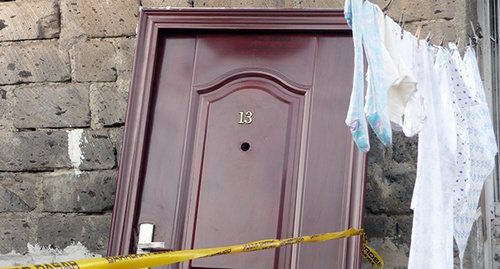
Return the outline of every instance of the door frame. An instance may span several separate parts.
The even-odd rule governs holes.
[[[350,29],[345,20],[342,9],[206,9],[189,8],[185,9],[160,9],[142,8],[140,14],[132,75],[119,169],[118,179],[107,254],[111,256],[129,254],[132,249],[128,242],[133,241],[135,220],[140,206],[140,195],[142,188],[148,138],[148,125],[152,112],[151,105],[153,89],[153,82],[156,64],[159,31],[197,30],[254,30],[305,31],[345,33],[350,33]],[[359,181],[351,180],[347,189],[351,190],[350,197],[350,205],[343,205],[353,212],[349,215],[350,227],[363,228],[365,184]],[[353,179],[366,178],[367,157],[358,150],[353,142],[346,153],[351,155],[350,162],[346,164],[346,172]],[[359,237],[349,241],[361,254],[361,241]],[[360,265],[359,257],[348,257],[352,265]]]

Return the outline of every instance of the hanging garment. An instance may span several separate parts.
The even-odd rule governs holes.
[[[393,124],[393,129],[402,130],[407,137],[411,137],[419,133],[425,124],[426,122],[426,116],[425,112],[424,99],[419,89],[425,85],[424,81],[428,79],[420,66],[422,60],[417,55],[418,39],[407,31],[402,31],[398,24],[396,30],[396,42],[402,59],[413,75],[418,82],[415,90],[409,98],[405,108],[401,124]]]
[[[402,126],[402,118],[409,99],[416,89],[417,81],[406,62],[403,58],[406,57],[408,61],[410,56],[405,54],[411,50],[411,47],[402,53],[400,45],[407,45],[405,44],[400,44],[401,40],[401,27],[388,16],[384,15],[382,11],[379,8],[377,13],[380,24],[384,26],[383,33],[383,46],[388,53],[383,54],[387,89],[388,109],[390,121],[398,125]],[[411,40],[404,40],[407,41],[411,44]],[[416,39],[414,39],[415,43],[416,45]]]
[[[417,175],[411,205],[414,213],[413,218],[412,235],[408,269],[415,269],[430,268],[435,269],[453,269],[453,221],[450,174],[454,176],[456,169],[456,139],[449,139],[456,137],[455,118],[452,106],[452,93],[448,83],[449,77],[446,64],[449,60],[449,54],[441,48],[429,47],[425,41],[421,41],[417,49],[422,69],[428,79],[421,83],[427,84],[421,88],[421,93],[425,99],[425,104],[427,115],[427,122],[419,134]],[[434,53],[437,60],[433,66]]]
[[[464,109],[469,106],[478,104],[477,100],[471,92],[470,83],[465,82],[468,76],[465,72],[464,67],[456,46],[450,42],[449,47],[453,53],[450,58],[452,59],[447,65],[450,76],[450,86],[454,95],[454,104],[455,116],[457,124],[457,169],[456,178],[453,187],[453,211],[455,216],[462,210],[467,198],[467,194],[469,187],[471,174],[470,167],[470,149],[468,127],[468,123],[464,115]]]
[[[368,128],[363,109],[364,83],[364,62],[362,42],[362,24],[361,20],[362,4],[362,0],[345,0],[344,14],[348,24],[352,29],[354,49],[354,69],[353,84],[347,116],[345,122],[349,127],[354,140],[361,151],[365,153],[369,151],[370,147],[369,142]]]
[[[472,49],[468,47],[463,60],[463,62],[456,47],[451,45],[453,61],[458,69],[454,77],[454,82],[457,78],[462,78],[466,84],[461,93],[466,94],[465,99],[461,99],[468,101],[462,109],[468,126],[467,131],[469,141],[469,157],[466,161],[469,174],[467,177],[458,177],[459,188],[453,190],[460,191],[459,195],[454,195],[454,236],[459,252],[459,256],[462,268],[463,259],[466,246],[475,218],[477,208],[484,182],[491,173],[495,165],[495,156],[498,152],[498,148],[496,143],[492,124],[476,59]],[[459,163],[459,165],[464,165],[464,163]],[[472,103],[477,105],[470,105]]]
[[[388,52],[384,45],[384,26],[385,22],[383,13],[378,6],[366,1],[363,4],[363,11],[362,16],[366,18],[374,18],[370,20],[363,19],[363,42],[367,57],[368,65],[367,80],[368,84],[365,109],[364,110],[367,116],[368,121],[377,136],[384,146],[389,146],[392,142],[392,131],[389,117],[388,98],[388,87],[394,83],[386,74],[396,74],[396,71],[392,65],[392,61]]]

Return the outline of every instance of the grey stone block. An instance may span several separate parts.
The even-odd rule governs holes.
[[[13,250],[20,251],[27,251],[27,244],[29,241],[29,236],[32,228],[29,222],[21,216],[17,215],[13,213],[8,213],[6,214],[0,214],[0,225],[1,229],[0,234],[0,253],[7,253]]]
[[[42,176],[43,184],[43,211],[54,212],[83,212],[87,213],[108,211],[112,209],[114,201],[114,195],[116,186],[117,174],[117,170],[103,170],[105,171],[85,172],[78,175],[69,172],[61,173],[53,173]]]
[[[287,7],[300,8],[343,8],[345,0],[325,0],[321,1],[315,0],[286,0],[287,2]]]
[[[0,45],[0,84],[15,84],[23,82],[43,82],[47,81],[51,82],[66,81],[70,79],[70,68],[68,55],[60,50],[56,40],[49,40],[51,41],[24,42],[4,44]]]
[[[3,130],[13,129],[12,113],[13,107],[13,94],[14,86],[0,86],[0,129]]]
[[[65,131],[30,131],[28,132],[0,132],[0,170],[5,171],[48,170],[58,168],[70,167],[70,162],[68,157],[67,144],[68,137]]]
[[[110,126],[123,125],[125,120],[127,106],[128,92],[123,92],[119,91],[118,87],[103,85],[92,85],[90,94],[93,123],[94,126]]]
[[[90,121],[89,94],[89,89],[88,85],[74,84],[65,84],[63,85],[43,85],[20,87],[15,90],[15,100],[13,118],[15,128],[21,128],[61,127],[90,127]]]
[[[416,162],[417,138],[406,138],[402,133],[396,132],[393,133],[393,144],[385,148],[372,132],[370,139],[371,148],[369,156],[369,164],[367,174],[366,197],[366,208],[369,212],[377,214],[411,214],[410,205],[416,177]]]
[[[35,209],[38,197],[36,193],[36,183],[37,175],[29,174],[0,173],[0,212],[26,212]]]
[[[146,7],[193,7],[194,1],[195,0],[142,0],[141,2],[141,6]]]
[[[77,44],[74,48],[74,53],[75,63],[73,76],[75,81],[83,82],[84,81],[115,81],[117,75],[115,63],[115,50],[112,43],[105,41],[90,41]]]
[[[412,215],[407,215],[389,216],[384,214],[380,214],[376,215],[370,213],[366,213],[365,218],[364,229],[367,234],[368,238],[382,238],[389,237],[395,243],[401,245],[405,244],[410,245],[411,238],[412,220],[413,219]]]
[[[50,245],[56,247],[63,248],[70,245],[74,242],[80,242],[92,252],[100,254],[104,256],[106,253],[111,220],[111,214],[89,216],[85,215],[84,216],[69,214],[53,214],[46,216],[40,217],[38,224],[37,242],[42,246],[46,246]]]
[[[123,140],[123,134],[124,128],[122,127],[118,128],[112,128],[108,129],[108,132],[110,136],[110,138],[116,150],[117,161],[119,165],[121,154],[121,152]]]
[[[0,4],[0,41],[28,40],[33,39],[41,39],[57,37],[60,31],[59,8],[57,0],[31,0],[29,1],[8,2]]]
[[[106,130],[98,130],[94,131],[88,130],[83,131],[81,149],[83,156],[81,165],[79,168],[83,170],[108,169],[114,168],[116,165],[116,158],[114,148],[111,141],[109,136]]]
[[[124,38],[118,39],[115,44],[117,51],[117,57],[116,61],[119,84],[121,85],[120,90],[128,92],[129,90],[132,71],[135,48],[136,37],[131,37],[129,38]]]
[[[98,0],[63,0],[61,5],[62,21],[62,27],[65,33],[77,36],[82,34],[88,37],[105,37],[128,36],[135,35],[135,31],[137,26],[140,0],[110,0],[106,1]]]
[[[77,142],[69,146],[71,131],[61,131],[37,131],[15,132],[0,132],[0,170],[7,171],[35,171],[52,170],[58,168],[78,168],[82,170],[107,169],[113,168],[116,164],[116,160],[113,146],[106,131],[102,130],[98,131],[82,130]],[[69,154],[73,154],[78,152],[79,163],[75,166]]]

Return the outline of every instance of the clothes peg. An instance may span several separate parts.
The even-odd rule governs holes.
[[[478,44],[478,40],[474,37],[468,34],[470,43],[472,46],[476,46]]]
[[[476,33],[475,28],[473,24],[472,20],[470,20],[471,28],[475,39],[478,39],[478,35]]]
[[[399,24],[401,27],[401,39],[403,39],[404,33],[405,19],[405,15],[403,12],[400,18]]]
[[[433,35],[432,36],[432,32],[429,32],[426,38],[427,43],[430,43],[432,39]]]
[[[440,41],[439,44],[439,46],[443,46],[444,38],[444,36],[443,36]]]
[[[459,47],[460,41],[460,37],[458,35],[455,43],[457,47],[458,49]]]
[[[474,27],[472,20],[470,20],[471,28],[473,33],[473,37],[470,37],[471,41],[471,45],[477,45],[477,43],[479,40],[479,38]]]
[[[417,28],[417,30],[415,34],[415,35],[417,38],[417,47],[419,47],[420,41],[420,37],[422,26],[420,23]]]
[[[390,7],[392,4],[394,0],[389,0],[386,5],[382,8],[382,10],[384,14],[385,16],[386,14],[386,13],[390,8]]]

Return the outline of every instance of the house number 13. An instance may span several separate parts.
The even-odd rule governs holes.
[[[238,124],[251,124],[253,120],[252,118],[253,114],[251,111],[246,111],[248,112],[239,112],[240,118]]]

